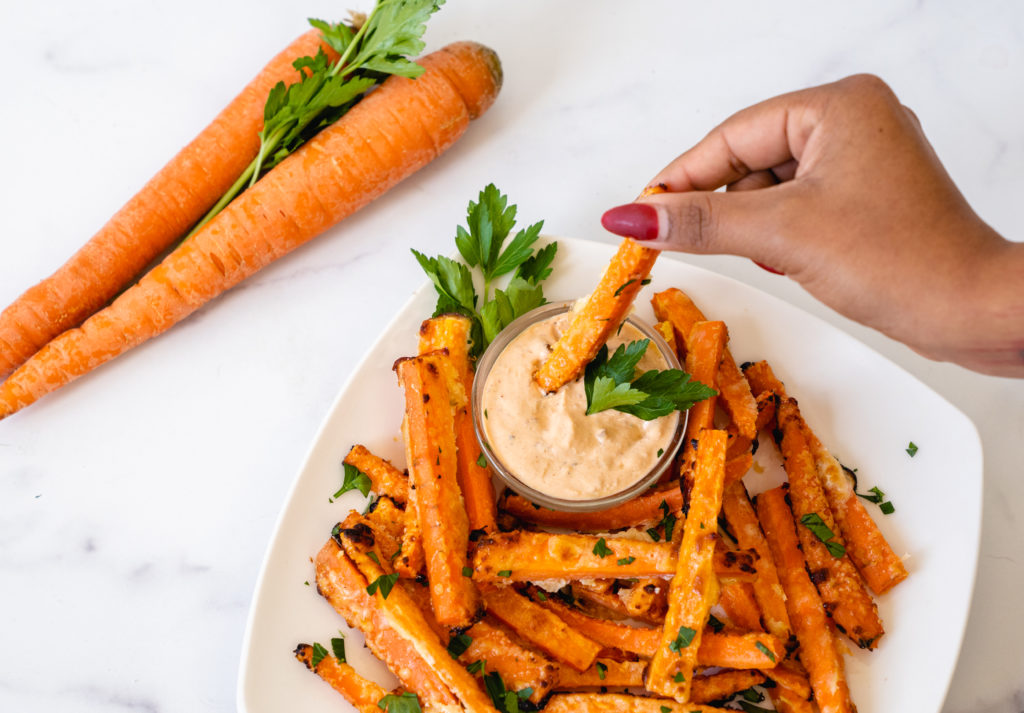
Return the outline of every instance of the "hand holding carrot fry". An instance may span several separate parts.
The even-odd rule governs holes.
[[[928,358],[952,361],[983,373],[1024,377],[1024,292],[1024,244],[1007,241],[975,215],[935,155],[915,115],[876,77],[860,75],[827,85],[779,96],[736,113],[655,176],[650,183],[667,185],[669,192],[610,210],[601,220],[614,233],[649,240],[643,244],[655,249],[743,255],[786,274],[833,309],[903,342]],[[725,185],[727,193],[712,192]]]

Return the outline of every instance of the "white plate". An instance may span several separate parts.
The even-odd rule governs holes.
[[[877,484],[895,504],[895,514],[886,517],[871,506],[876,520],[898,554],[905,554],[910,577],[878,602],[888,632],[875,652],[854,651],[846,660],[851,693],[861,713],[892,711],[934,713],[940,709],[958,655],[974,581],[980,529],[982,457],[978,432],[964,415],[916,379],[842,331],[775,298],[733,280],[687,264],[667,254],[661,257],[638,303],[639,316],[652,319],[648,298],[656,291],[675,286],[689,293],[710,319],[722,319],[729,325],[731,350],[738,361],[768,359],[824,443],[849,467],[858,468],[862,491]],[[351,508],[363,508],[364,500],[353,491],[332,504],[328,499],[341,484],[341,461],[351,445],[358,442],[399,464],[405,461],[399,435],[403,400],[391,367],[397,357],[415,354],[418,326],[432,311],[436,294],[426,283],[389,325],[337,397],[288,496],[259,577],[243,645],[238,686],[239,710],[245,713],[353,711],[341,697],[294,659],[292,651],[299,642],[326,644],[341,629],[347,634],[349,661],[363,674],[387,685],[395,680],[362,646],[361,634],[348,631],[339,615],[316,593],[311,559]],[[610,245],[560,238],[554,274],[544,290],[550,300],[574,298],[589,291],[614,252]],[[755,460],[768,461],[772,445],[766,442]],[[913,459],[904,451],[911,440],[920,448]]]

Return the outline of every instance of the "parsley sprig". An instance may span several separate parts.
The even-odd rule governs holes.
[[[321,31],[322,40],[337,53],[338,57],[333,63],[321,47],[314,57],[305,56],[294,61],[293,66],[301,75],[301,80],[289,86],[281,81],[270,91],[264,109],[264,125],[260,135],[260,147],[257,155],[231,187],[185,237],[191,237],[239,194],[323,128],[337,121],[372,88],[391,75],[416,78],[425,70],[408,58],[419,54],[425,46],[421,38],[429,18],[445,0],[378,0],[359,27],[310,19],[310,24]]]
[[[551,243],[535,251],[533,246],[539,237],[543,220],[520,230],[505,244],[515,226],[517,205],[508,205],[508,197],[491,183],[479,193],[478,200],[468,202],[466,227],[457,226],[455,242],[464,263],[443,256],[429,257],[415,250],[413,254],[434,285],[438,295],[434,316],[453,312],[465,315],[473,321],[471,357],[479,356],[500,331],[515,319],[529,311],[546,303],[541,284],[551,273],[551,265],[557,250],[557,243]],[[481,300],[474,283],[473,271],[469,268],[476,268],[482,277],[483,291]],[[512,277],[504,289],[493,289],[495,280],[511,273]]]
[[[620,345],[609,359],[607,345],[603,346],[593,361],[587,365],[584,377],[584,386],[587,399],[587,414],[591,415],[609,409],[614,409],[647,420],[653,420],[677,410],[685,411],[698,402],[718,394],[715,390],[697,381],[692,381],[690,375],[678,369],[650,370],[636,376],[637,366],[650,344],[650,340],[645,339]]]
[[[824,521],[818,513],[807,513],[800,518],[800,523],[807,527],[826,547],[833,557],[840,558],[844,556],[846,552],[845,548],[841,543],[834,540],[836,536]]]

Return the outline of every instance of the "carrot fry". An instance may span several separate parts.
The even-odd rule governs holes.
[[[762,361],[743,365],[743,372],[755,396],[759,397],[767,393],[772,393],[781,399],[787,398],[783,383],[777,378],[768,362]]]
[[[425,70],[417,80],[391,76],[336,123],[326,128],[274,168],[109,305],[92,316],[78,328],[67,331],[45,345],[0,385],[0,419],[9,415],[133,347],[169,329],[205,303],[338,222],[435,158],[464,132],[470,120],[487,109],[499,91],[501,74],[495,53],[475,43],[455,43],[418,60]]]
[[[311,671],[315,673],[342,695],[345,699],[361,713],[379,713],[378,703],[388,692],[376,683],[361,676],[348,664],[330,655],[325,656],[313,667],[313,647],[308,644],[299,644],[294,653],[297,659]]]
[[[727,347],[724,351],[717,384],[720,395],[720,403],[736,425],[740,434],[750,439],[756,437],[757,430],[755,426],[757,408],[751,390],[743,373],[737,366],[730,351]],[[652,305],[658,320],[669,321],[674,327],[677,339],[685,339],[696,322],[707,319],[686,294],[674,287],[654,295]]]
[[[554,694],[544,709],[545,713],[720,713],[726,709],[718,708],[695,703],[680,704],[670,699],[644,697],[625,694],[595,693]]]
[[[758,412],[756,426],[758,431],[764,430],[774,423],[775,415],[776,398],[773,392],[763,392],[756,398]]]
[[[552,657],[582,672],[592,665],[601,649],[601,645],[570,627],[554,613],[510,588],[504,587],[485,590],[482,596],[489,612],[503,622],[525,640],[533,644]]]
[[[667,576],[675,573],[677,554],[671,543],[656,542],[620,537],[599,538],[593,535],[561,534],[517,530],[496,533],[479,540],[472,559],[473,579],[480,582],[512,583],[546,579],[619,578]],[[713,565],[720,576],[742,581],[752,581],[756,576],[756,555],[751,552],[715,547]],[[604,539],[606,548],[611,550],[610,554],[601,554],[600,539]]]
[[[357,444],[352,447],[343,462],[356,468],[368,476],[371,482],[371,490],[379,495],[386,495],[397,503],[405,505],[408,499],[408,476],[385,459],[371,453],[365,446]]]
[[[671,323],[666,321],[656,323],[655,328],[664,339],[674,353],[678,355],[680,353],[676,342],[675,331]]]
[[[816,709],[811,699],[802,697],[796,692],[778,683],[775,687],[767,689],[769,696],[775,708],[778,713],[816,713]]]
[[[767,631],[787,641],[792,634],[783,594],[774,562],[746,490],[742,483],[737,482],[726,486],[724,491],[722,512],[739,546],[756,551],[759,556],[757,567],[758,571],[758,579],[751,585]],[[753,629],[759,627],[747,627]]]
[[[711,606],[718,600],[719,584],[713,570],[712,557],[718,537],[718,515],[721,508],[727,435],[724,431],[703,430],[697,443],[689,510],[678,558],[677,568],[670,586],[667,612],[661,640],[648,671],[647,688],[655,693],[672,697],[681,702],[688,701],[703,631]]]
[[[686,370],[693,379],[709,386],[715,384],[728,336],[725,323],[701,321],[693,326],[686,338],[687,350],[685,364]],[[714,413],[718,397],[712,396],[694,405],[688,412],[681,460],[683,474],[688,473],[694,466],[696,458],[696,442],[704,430],[713,428]]]
[[[376,525],[368,516],[361,515],[358,511],[352,510],[343,522],[339,523],[332,534],[342,546],[349,558],[358,564],[363,556],[376,557],[387,574],[391,573],[391,564],[400,544],[400,539],[387,529]]]
[[[807,678],[807,673],[799,663],[792,659],[786,659],[777,666],[771,669],[765,669],[762,673],[780,686],[787,688],[805,700],[809,700],[812,695],[810,684]]]
[[[467,403],[456,411],[455,422],[457,453],[457,474],[459,486],[462,492],[471,530],[484,529],[491,532],[496,530],[496,505],[491,470],[484,460],[474,429],[471,402],[467,399]],[[463,315],[442,315],[423,322],[420,329],[419,354],[446,349],[467,395],[472,393],[473,374],[469,358],[469,336],[471,321]]]
[[[398,556],[394,564],[396,570],[405,578],[414,579],[420,576],[424,571],[426,565],[423,541],[423,533],[420,525],[418,500],[416,488],[410,488],[408,492],[407,501],[403,519],[404,525],[403,534]],[[406,429],[403,422],[403,434]]]
[[[908,577],[907,570],[884,537],[858,496],[849,478],[844,473],[840,464],[824,446],[800,416],[800,424],[814,459],[818,475],[833,515],[845,542],[847,553],[868,585],[877,594],[884,593]]]
[[[626,610],[630,617],[644,620],[651,617],[652,612],[659,612],[664,615],[667,599],[659,585],[663,584],[662,580],[651,578],[644,578],[637,581],[631,588],[625,600]]]
[[[583,689],[610,688],[639,688],[643,686],[643,675],[646,668],[646,662],[638,661],[620,661],[608,658],[598,658],[594,665],[582,672],[578,672],[569,668],[561,668],[555,690],[562,691],[573,691]]]
[[[603,532],[641,525],[659,520],[664,516],[660,505],[665,502],[670,512],[677,512],[682,508],[683,500],[679,484],[675,482],[640,495],[629,501],[605,510],[586,512],[557,511],[535,506],[524,497],[509,493],[502,502],[502,509],[523,521],[547,527],[554,527],[585,531]]]
[[[414,503],[423,537],[423,545],[434,613],[439,623],[450,628],[465,629],[478,617],[481,607],[478,593],[471,579],[463,573],[468,564],[469,525],[456,475],[457,467],[454,413],[464,406],[466,398],[446,351],[399,360],[394,366],[405,395],[405,439]]]
[[[774,666],[786,656],[785,642],[767,633],[753,632],[745,633],[727,632],[717,633],[706,630],[702,637],[697,659],[698,664],[704,666],[718,666],[736,669],[755,669],[764,670]]]
[[[386,542],[382,544],[382,549],[390,561],[400,546],[403,534],[403,526],[404,512],[396,506],[393,500],[386,496],[381,496],[372,502],[364,516],[369,525],[380,534],[384,534]]]
[[[757,512],[774,560],[786,598],[786,605],[790,620],[800,645],[800,658],[807,670],[815,698],[822,713],[833,713],[853,710],[836,641],[828,622],[822,601],[808,574],[784,487],[770,489],[757,497]]]
[[[589,580],[571,582],[571,590],[573,595],[579,602],[584,611],[589,613],[600,619],[623,619],[632,618],[649,623],[660,624],[664,618],[664,605],[659,604],[659,611],[651,610],[635,613],[631,612],[617,592],[612,590],[602,591],[596,591],[586,586]]]
[[[646,658],[652,657],[660,639],[661,631],[655,628],[633,626],[587,616],[578,610],[565,604],[549,595],[545,600],[538,602],[544,607],[553,612],[570,626],[588,638],[605,647],[619,649]]]
[[[722,584],[719,602],[734,625],[742,629],[752,631],[762,631],[766,628],[762,625],[762,613],[755,596],[752,583],[735,582],[737,583]]]
[[[811,575],[836,626],[861,648],[875,648],[884,632],[877,608],[860,575],[847,555],[834,556],[826,545],[806,525],[800,524],[797,529]],[[841,546],[845,544],[836,526],[821,485],[814,461],[803,434],[795,400],[791,399],[781,400],[777,408],[777,421],[782,433],[780,446],[789,483],[793,510],[798,520],[816,514],[834,534],[831,540]]]
[[[419,651],[416,642],[397,627],[380,605],[380,595],[369,595],[366,590],[369,583],[334,540],[328,540],[315,559],[317,589],[344,618],[349,625],[363,632],[367,648],[387,665],[404,686],[417,693],[425,704],[456,706],[457,699]],[[433,641],[438,640],[424,620],[422,626]],[[396,588],[390,595],[395,596]]]
[[[594,290],[583,305],[573,312],[568,326],[558,341],[553,345],[551,353],[535,374],[536,383],[547,392],[554,392],[579,375],[615,331],[626,316],[660,252],[650,249],[627,237],[621,244]]]
[[[760,684],[766,680],[766,676],[761,672],[753,670],[739,670],[735,671],[726,671],[706,676],[698,676],[693,679],[691,690],[691,701],[698,703],[708,703],[726,699],[739,692]]]
[[[485,619],[473,625],[466,633],[472,640],[467,649],[460,655],[459,660],[467,665],[477,661],[486,661],[487,670],[498,671],[509,690],[533,689],[528,699],[535,704],[541,702],[554,687],[561,674],[557,665],[546,656],[521,644],[499,625]]]
[[[730,459],[725,462],[725,484],[727,485],[741,481],[752,466],[753,462],[753,456],[751,452],[746,452]]]
[[[279,82],[294,83],[300,76],[291,65],[298,57],[315,55],[321,46],[335,60],[333,49],[321,44],[319,31],[313,30],[303,34],[269,62],[205,129],[173,158],[74,255],[53,274],[25,292],[0,314],[0,381],[60,333],[77,326],[116,295],[153,260],[185,234],[229,188],[258,153],[265,101],[272,87]]]

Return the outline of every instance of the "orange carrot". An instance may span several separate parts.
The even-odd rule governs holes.
[[[700,321],[693,326],[686,338],[687,350],[685,362],[686,370],[694,380],[710,386],[716,383],[720,366],[728,337],[726,326],[723,322]],[[716,395],[695,404],[688,412],[681,462],[684,476],[692,468],[696,458],[696,450],[695,445],[702,432],[713,427],[715,408],[718,399]]]
[[[742,629],[752,631],[763,631],[765,627],[761,623],[762,614],[751,583],[739,582],[734,582],[722,585],[719,602],[732,623]]]
[[[762,492],[758,497],[757,512],[772,553],[786,597],[788,615],[800,645],[801,661],[807,670],[815,698],[822,713],[843,713],[855,710],[852,705],[836,641],[829,624],[821,598],[807,573],[807,565],[801,552],[794,519],[786,500],[787,496],[785,488],[781,487]]]
[[[721,508],[727,435],[724,431],[707,429],[702,432],[695,447],[696,461],[693,469],[690,508],[687,516],[676,569],[669,589],[668,608],[659,645],[649,668],[646,685],[648,690],[684,702],[689,700],[693,674],[697,661],[697,654],[710,609],[719,598],[719,583],[713,569],[713,555],[717,538],[718,516]],[[698,323],[691,332],[696,332],[702,323]]]
[[[488,612],[500,620],[525,640],[536,646],[550,656],[582,672],[592,665],[601,649],[601,645],[569,626],[554,613],[509,587],[484,589],[483,596]]]
[[[643,674],[647,664],[641,661],[619,661],[608,658],[600,658],[595,661],[594,665],[582,672],[578,672],[570,668],[563,667],[559,672],[557,685],[554,690],[565,691],[573,691],[583,689],[612,688],[639,688],[643,686]]]
[[[379,713],[378,703],[388,692],[376,683],[362,677],[348,664],[330,655],[324,656],[314,667],[313,662],[313,647],[307,644],[300,644],[295,651],[296,658],[330,685],[361,713]]]
[[[755,670],[738,670],[721,672],[711,675],[694,677],[691,689],[691,701],[698,703],[705,703],[727,699],[736,693],[760,684],[766,680],[765,675]]]
[[[469,646],[459,657],[460,662],[469,665],[477,661],[485,661],[487,670],[499,672],[509,690],[533,689],[527,700],[537,704],[544,699],[555,685],[560,675],[558,665],[542,654],[517,641],[503,628],[495,622],[484,619],[474,624],[465,634],[472,640]]]
[[[53,339],[0,385],[0,418],[5,417],[133,347],[165,331],[211,299],[335,224],[432,160],[462,135],[470,120],[489,108],[501,85],[501,71],[494,52],[476,43],[454,43],[419,60],[426,71],[415,80],[392,76],[339,120],[290,155],[106,308],[93,315],[84,324]]]
[[[579,375],[617,329],[627,314],[660,252],[649,248],[627,237],[621,244],[591,295],[586,300],[584,305],[570,315],[570,322],[566,330],[552,348],[552,352],[536,373],[535,378],[538,385],[547,392],[554,392]]]
[[[724,352],[716,387],[720,393],[720,402],[736,426],[740,435],[753,439],[756,435],[755,423],[757,412],[756,404],[747,381],[728,348]],[[705,321],[706,317],[685,293],[675,288],[671,288],[655,295],[652,299],[652,306],[658,319],[672,323],[676,333],[677,342],[681,345],[696,322]]]
[[[394,366],[405,395],[405,442],[414,502],[423,536],[423,547],[433,609],[438,622],[446,627],[463,629],[471,625],[482,609],[474,582],[463,573],[468,565],[469,525],[456,475],[457,463],[454,424],[455,412],[464,406],[466,398],[447,353],[442,351],[397,361]]]
[[[567,693],[554,695],[544,709],[545,713],[722,713],[725,709],[694,703],[681,704],[670,699],[636,696],[625,694],[599,693]]]
[[[321,44],[319,31],[312,30],[299,37],[270,61],[260,72],[197,137],[183,149],[134,196],[83,247],[52,275],[25,292],[0,314],[0,381],[60,333],[77,326],[102,307],[158,256],[180,238],[213,206],[257,155],[265,101],[272,87],[280,81],[290,83],[300,79],[291,62],[300,57],[314,55],[321,46],[335,58],[333,51]]]
[[[795,401],[791,398],[780,401],[777,411],[777,422],[783,436],[779,445],[790,486],[793,511],[800,521],[797,530],[812,577],[837,627],[861,648],[875,648],[884,631],[876,606],[863,580],[847,554],[837,550],[838,557],[802,522],[804,517],[815,516],[833,533],[831,541],[843,547],[845,543],[836,525],[818,477],[815,464],[804,437]]]
[[[368,476],[371,482],[371,490],[379,495],[386,495],[396,502],[404,505],[408,499],[408,479],[406,475],[388,461],[370,452],[365,446],[357,444],[352,447],[342,462],[352,466]]]
[[[457,474],[459,486],[463,496],[471,530],[496,531],[496,505],[491,471],[483,457],[474,429],[471,403],[468,399],[466,404],[456,411],[455,420],[457,455]],[[467,395],[471,394],[474,375],[470,365],[469,352],[469,336],[471,321],[466,316],[446,314],[424,321],[421,326],[419,350],[421,354],[435,350],[446,349]]]
[[[524,497],[509,493],[502,502],[502,510],[524,521],[548,527],[555,527],[585,531],[605,532],[660,520],[665,515],[660,505],[664,502],[672,513],[679,512],[684,502],[678,481],[640,495],[633,499],[608,509],[591,512],[580,512],[558,511],[535,507]]]
[[[751,586],[762,616],[766,630],[786,641],[792,633],[776,569],[756,515],[745,488],[741,483],[737,482],[726,486],[724,491],[722,512],[740,547],[754,549],[760,556],[757,564],[758,578]]]

